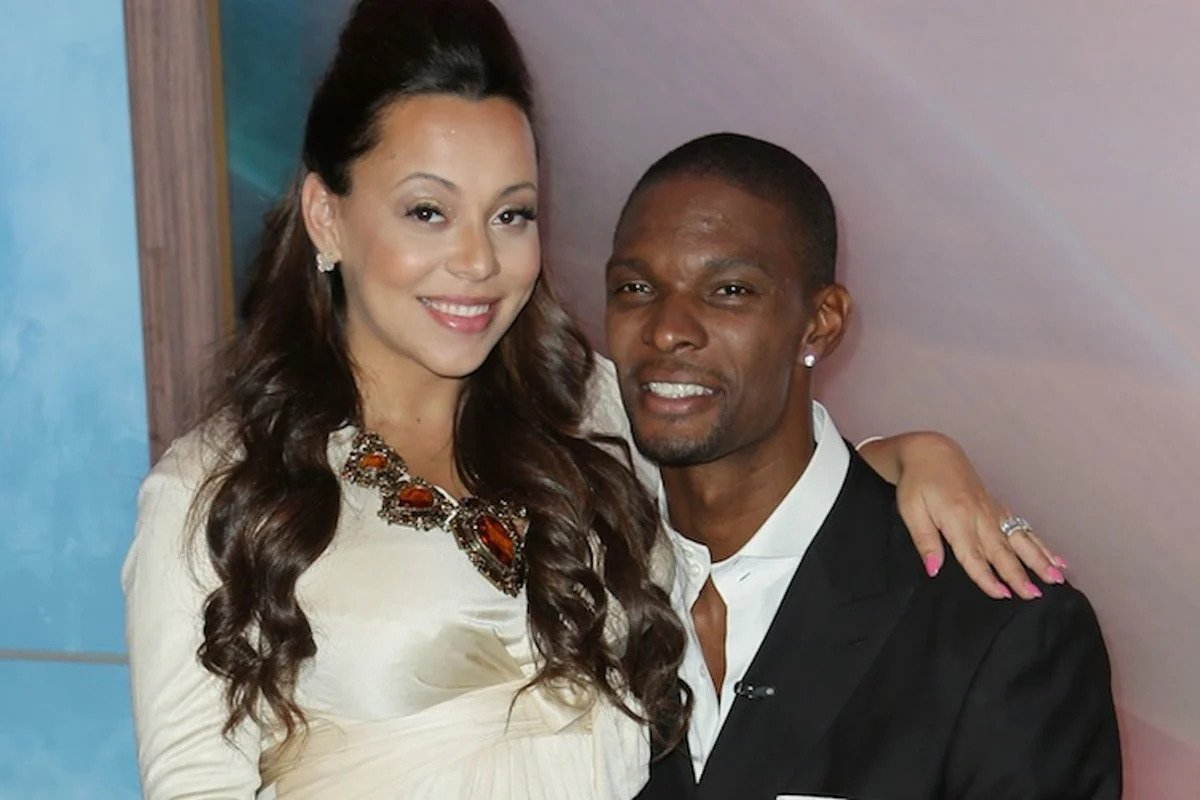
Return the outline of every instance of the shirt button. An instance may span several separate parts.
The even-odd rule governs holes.
[[[688,569],[689,573],[694,577],[699,576],[701,572],[700,566],[694,563],[690,563]]]

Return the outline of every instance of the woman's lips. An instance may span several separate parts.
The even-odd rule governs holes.
[[[420,301],[425,309],[436,322],[453,331],[466,334],[480,333],[488,328],[494,318],[498,300],[492,299],[449,297],[421,297]]]

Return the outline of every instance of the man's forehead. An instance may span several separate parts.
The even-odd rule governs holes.
[[[618,253],[631,249],[670,249],[673,256],[682,256],[696,248],[710,253],[715,249],[725,251],[753,250],[756,258],[767,256],[767,252],[784,243],[786,214],[774,204],[732,185],[716,179],[681,177],[668,179],[640,190],[626,209],[614,237],[614,250]]]
[[[726,181],[714,177],[676,176],[661,179],[639,190],[631,200],[620,222],[618,234],[628,230],[663,227],[677,228],[688,227],[700,232],[781,222],[787,214],[779,205]]]

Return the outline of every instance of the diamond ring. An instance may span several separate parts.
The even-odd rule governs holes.
[[[1006,537],[1010,537],[1014,534],[1021,531],[1028,533],[1032,531],[1032,527],[1027,520],[1018,516],[1011,516],[1000,522],[1000,530]]]

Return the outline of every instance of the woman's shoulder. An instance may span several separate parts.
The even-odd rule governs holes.
[[[149,487],[170,486],[195,492],[214,474],[230,463],[237,456],[236,438],[232,422],[220,415],[213,415],[173,441],[159,458],[143,481],[142,492],[146,492]]]
[[[225,466],[233,454],[233,427],[221,418],[210,418],[172,442],[141,483],[137,498],[138,516],[133,540],[123,570],[123,579],[127,587],[136,566],[148,563],[157,571],[171,571],[166,566],[182,556],[191,559],[201,550],[201,538],[194,534],[204,512],[197,498],[204,498],[209,479]]]

